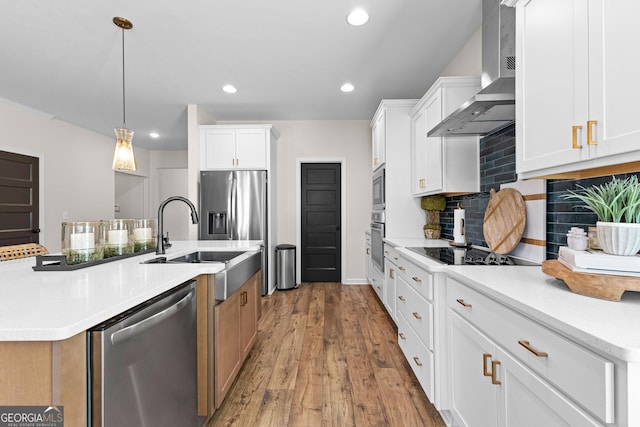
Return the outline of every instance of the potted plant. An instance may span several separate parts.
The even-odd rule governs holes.
[[[425,238],[430,239],[440,239],[442,229],[440,222],[439,213],[446,208],[446,198],[441,195],[433,195],[431,196],[423,196],[421,200],[421,208],[426,211],[427,222],[425,226],[423,227]]]
[[[600,185],[595,185],[588,188],[578,185],[580,192],[568,191],[569,194],[562,196],[566,199],[577,199],[584,203],[583,207],[593,211],[599,219],[596,224],[599,242],[602,249],[605,253],[616,255],[635,255],[640,249],[640,182],[637,176],[633,175],[623,180],[613,176],[610,182]]]

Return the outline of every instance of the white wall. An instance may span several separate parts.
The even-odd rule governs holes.
[[[40,158],[40,178],[41,182],[40,215],[40,243],[47,247],[50,252],[59,252],[61,226],[64,214],[66,220],[72,221],[108,219],[114,218],[114,172],[111,167],[115,145],[115,138],[109,138],[53,118],[47,115],[0,99],[0,128],[3,134],[0,144],[0,150],[23,154]],[[148,151],[136,147],[134,139],[134,150],[139,166],[148,167]]]
[[[482,71],[482,28],[480,27],[469,39],[466,43],[442,72],[440,76],[480,76]]]

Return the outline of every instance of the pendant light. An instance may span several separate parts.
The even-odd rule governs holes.
[[[116,146],[113,160],[112,169],[122,171],[136,171],[136,164],[132,146],[132,140],[134,132],[126,127],[125,78],[125,70],[124,31],[132,28],[133,24],[128,19],[120,17],[113,17],[113,23],[122,30],[122,89],[123,111],[123,127],[114,129],[116,137]]]

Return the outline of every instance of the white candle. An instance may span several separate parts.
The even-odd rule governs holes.
[[[109,230],[108,233],[108,244],[114,245],[118,245],[127,244],[128,240],[127,230]]]
[[[95,245],[94,233],[71,233],[70,236],[70,249],[80,250],[83,249],[94,249]]]
[[[150,228],[137,228],[135,229],[134,230],[134,239],[139,242],[142,241],[147,241],[152,239],[152,229]]]

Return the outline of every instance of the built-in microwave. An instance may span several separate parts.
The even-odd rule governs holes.
[[[373,211],[385,211],[385,168],[383,167],[375,171],[373,175],[372,195],[373,207],[372,205]]]

